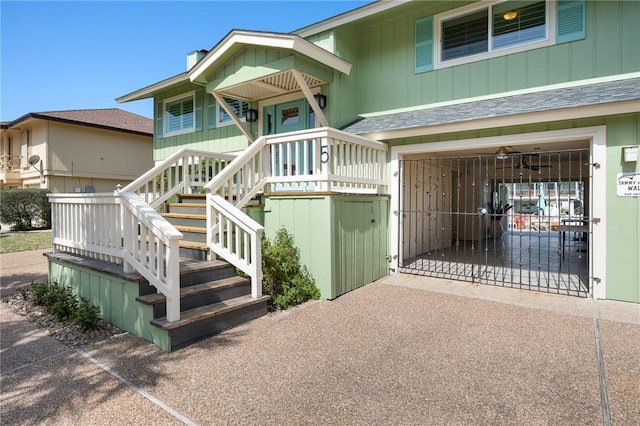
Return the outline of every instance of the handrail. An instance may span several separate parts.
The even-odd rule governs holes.
[[[124,272],[132,272],[133,268],[143,276],[166,297],[167,321],[172,322],[180,319],[180,303],[179,240],[183,238],[183,234],[178,231],[165,219],[150,206],[133,193],[121,193],[123,208],[123,246]]]
[[[180,288],[179,277],[179,242],[183,235],[139,197],[132,193],[115,193],[78,194],[48,194],[52,209],[52,243],[54,252],[63,251],[103,260],[118,264],[123,263],[123,272],[131,272],[135,269],[167,298],[167,320],[171,322],[179,320],[180,316],[179,295]]]
[[[123,188],[119,192],[130,192],[138,194],[150,205],[155,208],[177,193],[189,193],[193,187],[203,186],[207,182],[219,171],[236,157],[231,154],[224,154],[184,148],[176,152]]]
[[[211,250],[242,271],[251,278],[251,293],[253,298],[262,297],[262,275],[261,240],[264,227],[252,219],[219,195],[207,194],[207,243]]]

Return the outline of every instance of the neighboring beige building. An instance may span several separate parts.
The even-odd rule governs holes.
[[[13,121],[0,123],[0,187],[4,189],[11,188],[45,188],[57,193],[82,192],[113,192],[118,184],[125,185],[153,167],[153,120],[118,109],[104,109],[74,110],[29,113]]]

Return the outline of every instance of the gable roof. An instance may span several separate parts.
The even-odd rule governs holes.
[[[260,31],[252,31],[233,29],[222,39],[202,58],[189,70],[117,98],[116,102],[120,103],[143,99],[151,97],[156,93],[175,85],[187,82],[203,85],[207,83],[205,75],[211,69],[247,45],[287,49],[325,65],[345,74],[349,74],[353,64],[295,34]]]
[[[153,120],[145,117],[116,108],[108,109],[94,109],[36,112],[28,113],[13,121],[9,122],[3,122],[3,128],[10,128],[16,126],[29,119],[39,119],[104,129],[149,136],[153,136]]]
[[[610,81],[592,82],[564,87],[553,87],[527,93],[504,94],[479,100],[472,100],[445,105],[424,107],[387,113],[372,114],[343,127],[345,131],[356,134],[366,134],[378,139],[391,139],[397,137],[409,137],[413,135],[424,134],[426,128],[444,125],[457,124],[479,120],[498,119],[533,113],[553,113],[558,120],[571,118],[562,115],[563,111],[571,109],[599,106],[620,106],[610,110],[608,114],[614,114],[640,111],[640,74],[635,73],[626,78]],[[598,110],[594,115],[604,115],[603,110]],[[589,116],[582,113],[578,116]]]

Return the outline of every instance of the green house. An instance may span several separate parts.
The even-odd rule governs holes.
[[[117,286],[129,273],[160,292],[167,309],[139,315],[135,326],[155,320],[156,330],[168,330],[189,314],[179,314],[178,261],[188,256],[192,270],[198,262],[228,262],[250,278],[253,304],[261,298],[260,238],[286,227],[294,236],[303,261],[315,278],[324,299],[331,299],[389,274],[412,274],[584,297],[640,303],[640,168],[637,155],[640,135],[640,1],[490,1],[376,2],[287,34],[233,30],[209,49],[188,53],[186,71],[118,98],[119,103],[153,98],[155,168],[121,191],[97,202],[81,197],[54,197],[54,251],[50,260],[60,282],[83,265],[72,256],[118,265],[122,270]],[[64,219],[73,214],[112,218],[118,225],[83,243],[88,231],[78,228],[84,221]],[[196,338],[184,331],[185,337],[161,337],[160,345],[170,350]],[[89,213],[77,204],[100,206],[101,213]],[[97,265],[86,266],[88,274],[96,273]]]

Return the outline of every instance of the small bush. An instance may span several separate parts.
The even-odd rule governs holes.
[[[4,223],[11,225],[13,230],[28,230],[36,228],[50,228],[51,216],[51,207],[47,195],[49,191],[45,189],[11,189],[7,190],[0,190],[0,220]]]
[[[320,292],[306,266],[300,264],[299,250],[294,245],[294,237],[284,229],[279,229],[272,242],[264,236],[262,243],[263,287],[263,293],[271,296],[270,309],[285,309],[312,299],[319,299]]]
[[[84,330],[91,329],[95,328],[100,317],[99,316],[100,312],[99,308],[90,304],[89,300],[83,297],[80,297],[75,314],[74,318],[74,322],[78,325]]]
[[[84,330],[94,328],[99,320],[99,308],[94,306],[84,297],[76,297],[73,293],[70,287],[61,287],[56,283],[49,284],[37,283],[32,283],[31,290],[34,296],[34,302],[39,305],[44,306],[50,314],[54,315],[61,321],[72,321]]]

